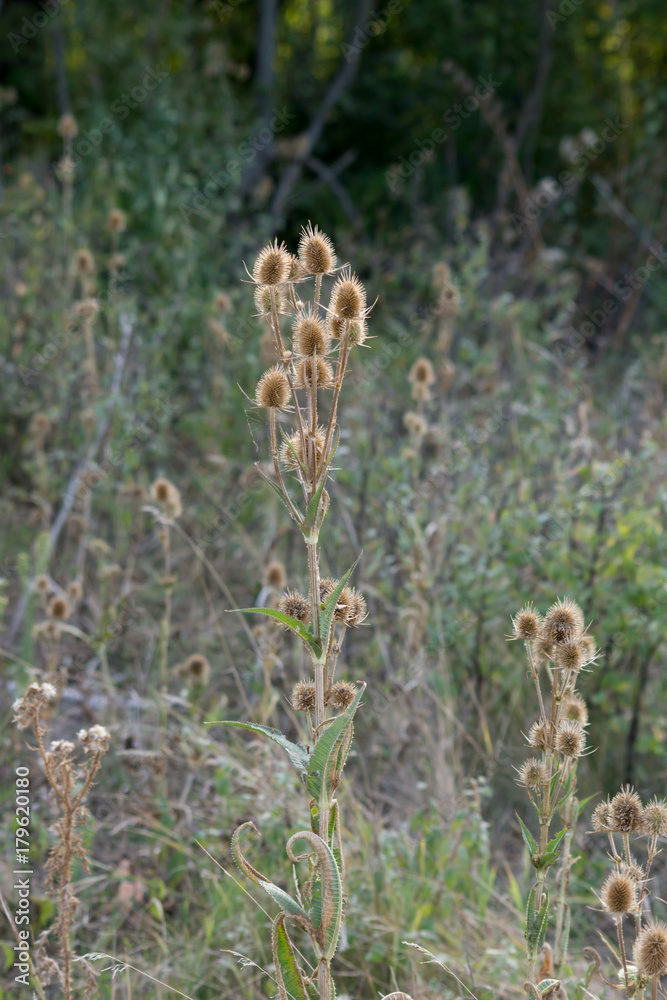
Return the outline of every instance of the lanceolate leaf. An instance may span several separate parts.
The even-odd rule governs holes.
[[[302,906],[286,892],[278,887],[250,865],[241,852],[239,845],[240,834],[244,829],[249,828],[261,837],[260,832],[252,822],[246,822],[237,828],[232,838],[231,849],[235,862],[244,875],[263,888],[272,899],[279,904],[286,915],[296,918],[309,932],[313,930],[311,921]]]
[[[307,787],[309,792],[315,799],[320,808],[326,808],[330,802],[330,774],[337,760],[338,754],[345,740],[347,730],[351,724],[365,688],[365,683],[359,689],[353,701],[344,712],[328,725],[320,737],[311,754],[308,768]]]
[[[330,627],[339,597],[350,576],[356,567],[362,555],[359,555],[352,566],[347,572],[339,581],[336,587],[326,599],[322,613],[320,623],[320,633],[322,637],[324,649],[326,646]]]
[[[246,608],[242,609],[232,609],[241,613],[251,613],[265,615],[279,622],[289,628],[296,634],[318,655],[320,651],[320,644],[318,641],[306,627],[304,623],[297,619],[285,614],[277,609],[267,608]]]
[[[272,938],[274,963],[280,1000],[311,1000],[305,983],[303,974],[297,963],[292,944],[284,925],[285,915],[281,913],[273,923]]]
[[[317,934],[317,939],[324,956],[328,961],[332,958],[336,950],[342,918],[343,896],[339,869],[330,847],[316,834],[308,830],[295,833],[287,843],[287,852],[292,863],[304,858],[293,853],[293,845],[300,840],[306,841],[316,853],[320,880],[314,885],[313,902],[310,918]]]
[[[517,818],[519,822],[524,840],[531,856],[535,855],[539,853],[539,848],[537,843],[517,813]]]
[[[291,762],[299,772],[304,781],[308,770],[310,756],[308,750],[303,745],[294,743],[289,740],[278,730],[258,724],[248,722],[225,720],[224,721],[205,723],[211,725],[224,725],[248,730],[266,736],[286,751]]]

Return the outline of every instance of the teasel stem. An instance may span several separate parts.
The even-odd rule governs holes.
[[[314,314],[318,314],[321,293],[322,279],[322,274],[318,273],[316,276],[315,288],[313,306],[313,310]]]
[[[346,322],[345,327],[345,331],[341,340],[331,407],[325,439],[324,454],[328,455],[330,451],[334,428],[336,424],[338,402],[346,367],[349,350],[349,335],[350,323]]]
[[[619,948],[621,956],[625,982],[627,988],[628,982],[628,978],[627,961],[625,945],[622,924],[622,917],[618,917],[616,920]]]
[[[659,978],[658,974],[653,974],[651,984],[652,996],[652,1000],[658,1000],[658,982]]]
[[[318,989],[320,1000],[329,1000],[331,993],[331,974],[329,961],[323,957],[320,961],[318,972]],[[656,999],[657,1000],[657,992]]]
[[[558,896],[556,908],[556,926],[554,942],[554,969],[557,976],[559,967],[565,956],[563,945],[564,919],[567,905],[567,894],[569,885],[571,862],[571,845],[577,802],[573,797],[570,801],[572,812],[566,817],[573,822],[568,823],[568,829],[563,839],[560,870],[558,876]]]
[[[540,711],[541,720],[546,730],[548,723],[539,677],[539,668],[535,663],[530,644],[527,640],[525,646],[531,675],[535,682],[536,690]]]
[[[298,399],[289,368],[289,360],[286,355],[280,331],[274,287],[270,285],[271,315],[271,322],[279,353],[281,362],[284,366],[285,372],[290,388],[295,410],[302,446],[302,454],[307,455],[306,447],[307,441],[304,429],[300,405]]]
[[[301,523],[301,516],[298,510],[294,504],[285,486],[279,462],[279,455],[277,443],[276,420],[276,413],[274,408],[270,408],[268,412],[269,416],[269,420],[270,442],[275,475],[283,495],[289,507],[290,512],[297,523]]]
[[[641,890],[638,901],[637,910],[635,917],[636,928],[637,934],[640,931],[642,918],[641,913],[643,901],[646,894],[651,867],[657,853],[656,849],[657,845],[657,835],[653,834],[649,843],[647,863],[645,875],[642,881]]]
[[[626,863],[629,867],[631,864],[631,855],[629,838],[629,834],[627,831],[623,831],[622,835],[624,848],[625,860]]]

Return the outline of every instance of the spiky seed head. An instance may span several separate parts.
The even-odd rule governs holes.
[[[628,877],[638,884],[642,882],[645,877],[645,872],[641,865],[635,860],[631,858],[631,863],[621,865],[619,870]]]
[[[583,666],[586,661],[585,651],[582,643],[578,641],[566,642],[556,645],[554,651],[554,663],[560,668],[567,671],[571,670],[575,671],[579,671]]]
[[[615,870],[605,881],[601,890],[601,901],[605,909],[614,916],[621,916],[632,911],[636,907],[637,897],[637,883],[626,874]]]
[[[182,513],[182,505],[180,492],[171,481],[164,477],[160,477],[151,484],[150,492],[151,498],[159,504],[165,514],[171,518],[178,518]]]
[[[51,431],[51,422],[44,412],[37,412],[32,417],[29,428],[31,435],[37,439],[42,439]]]
[[[94,725],[87,730],[83,729],[77,733],[77,737],[83,746],[84,751],[88,753],[100,755],[104,753],[109,749],[110,739],[110,733],[106,728],[100,725]]]
[[[568,597],[563,600],[559,600],[554,603],[545,616],[543,625],[542,636],[547,642],[558,644],[575,642],[579,640],[583,634],[584,624],[583,613],[578,605]]]
[[[312,713],[316,710],[316,694],[314,682],[301,680],[293,688],[291,700],[294,710]]]
[[[91,253],[87,248],[83,248],[78,250],[75,256],[75,264],[76,268],[79,273],[92,273],[94,270],[94,261]]]
[[[541,617],[530,602],[522,608],[512,619],[514,638],[530,641],[535,639],[539,636],[542,624]]]
[[[254,297],[254,302],[258,317],[268,317],[271,313],[271,298],[270,287],[267,285],[259,285],[255,288]],[[280,288],[275,288],[276,311],[281,315],[285,315],[289,313],[289,309],[287,299]]]
[[[631,786],[626,785],[611,799],[609,823],[612,832],[640,832],[642,828],[643,807],[640,798]]]
[[[555,740],[555,749],[557,753],[569,758],[577,758],[583,753],[586,744],[584,731],[578,723],[572,720],[564,720],[558,724]]]
[[[588,712],[586,704],[581,695],[575,692],[564,699],[562,709],[563,718],[572,720],[576,722],[583,728],[588,724]]]
[[[531,642],[531,650],[533,658],[537,666],[542,666],[549,660],[553,660],[554,650],[554,645],[550,641],[546,640],[542,634],[536,639]]]
[[[82,584],[78,581],[71,581],[67,587],[67,592],[68,596],[74,603],[78,603],[81,599],[83,592]]]
[[[280,462],[286,468],[292,470],[299,470],[300,464],[308,466],[307,456],[304,452],[299,431],[294,431],[283,440],[280,449]],[[322,465],[325,441],[325,435],[324,428],[318,427],[313,438],[315,446],[317,466]],[[310,449],[311,433],[310,428],[304,428],[307,448]]]
[[[354,600],[354,595],[351,587],[344,586],[338,597],[333,617],[335,622],[346,623],[352,611]]]
[[[365,599],[359,590],[352,588],[352,600],[347,620],[348,626],[358,626],[363,622],[367,615],[367,605]]]
[[[64,113],[59,119],[57,125],[57,130],[59,134],[63,139],[70,140],[76,137],[78,133],[78,127],[75,117],[70,113]]]
[[[339,581],[337,579],[330,577],[320,579],[320,600],[323,605],[338,585]]]
[[[418,383],[429,386],[436,382],[436,375],[431,361],[425,357],[420,357],[415,361],[410,370],[408,377],[409,381],[413,383]]]
[[[334,316],[344,320],[356,320],[364,318],[366,310],[366,292],[363,284],[347,268],[336,280],[332,289],[330,304],[330,310]]]
[[[423,416],[412,411],[406,411],[403,417],[403,423],[406,429],[413,436],[417,438],[422,438],[426,433],[428,429],[428,424]]]
[[[318,357],[307,357],[298,362],[295,367],[295,386],[298,388],[311,388],[314,373],[317,388],[328,388],[332,386],[334,381],[333,370],[331,364],[323,358]]]
[[[284,243],[278,244],[277,238],[273,243],[263,248],[258,255],[253,270],[253,280],[260,285],[274,286],[288,282],[291,268],[291,257]]]
[[[356,695],[356,691],[355,687],[352,683],[345,681],[339,681],[334,684],[328,694],[325,703],[335,710],[344,711],[352,702]]]
[[[47,613],[50,618],[57,621],[65,621],[69,618],[71,611],[69,603],[64,596],[55,595],[49,602],[47,606]]]
[[[194,683],[203,685],[207,684],[210,674],[210,666],[209,662],[205,656],[198,653],[189,655],[183,666],[183,671]]]
[[[286,585],[286,572],[283,563],[277,560],[272,560],[266,566],[264,570],[264,584],[270,588],[282,590]]]
[[[546,764],[541,761],[537,758],[528,758],[521,766],[518,771],[519,774],[518,783],[530,789],[536,789],[545,785],[549,781],[549,776]]]
[[[99,300],[93,297],[87,297],[87,298],[77,301],[74,307],[74,315],[77,320],[88,320],[95,316],[99,311]]]
[[[275,365],[262,375],[256,388],[256,401],[258,405],[267,409],[284,410],[288,405],[291,391],[287,376],[281,365]]]
[[[290,254],[290,266],[289,281],[292,282],[298,281],[306,276],[306,273],[297,256]]]
[[[306,624],[310,621],[311,610],[310,603],[307,598],[296,590],[289,590],[279,598],[278,608],[281,612]]]
[[[594,832],[610,832],[610,816],[611,804],[609,798],[607,800],[599,803],[595,808],[592,815],[592,824]]]
[[[596,644],[594,636],[588,633],[585,633],[581,640],[584,658],[584,665],[594,661],[599,654]]]
[[[444,317],[449,317],[457,315],[460,307],[460,294],[457,288],[451,283],[447,282],[442,288],[436,307],[436,313]]]
[[[635,942],[634,955],[639,973],[646,976],[663,976],[667,971],[667,924],[661,921],[648,924],[639,934]]]
[[[321,318],[308,311],[298,316],[293,325],[293,348],[296,354],[302,356],[310,356],[316,354],[323,357],[330,349],[330,341],[327,329]]]
[[[332,242],[329,237],[320,230],[317,226],[313,227],[310,222],[302,230],[298,247],[299,261],[306,273],[311,274],[329,274],[336,268],[336,253]]]
[[[12,706],[13,715],[13,721],[19,729],[24,729],[32,724],[37,714],[48,702],[54,700],[57,694],[56,688],[51,684],[47,682],[42,683],[32,682],[28,687],[25,695],[14,702]]]
[[[125,213],[121,210],[117,208],[114,208],[110,210],[108,218],[108,226],[111,231],[119,233],[124,231],[126,229],[127,221]]]
[[[41,594],[45,594],[49,592],[51,585],[49,577],[45,574],[39,574],[35,579],[35,590]]]
[[[642,829],[644,833],[653,836],[663,836],[667,835],[667,802],[664,800],[659,801],[656,796],[655,798],[644,807],[642,817]]]
[[[330,313],[327,315],[327,328],[331,338],[339,340],[344,336],[346,329],[348,330],[348,343],[352,345],[360,345],[364,343],[368,334],[368,329],[365,319],[361,318],[350,321]]]
[[[548,746],[548,726],[543,720],[537,720],[532,725],[528,733],[527,742],[533,749],[546,750]]]

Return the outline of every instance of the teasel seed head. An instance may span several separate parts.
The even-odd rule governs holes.
[[[409,381],[413,383],[419,383],[428,386],[433,385],[436,381],[436,375],[431,361],[425,357],[420,357],[415,361],[410,370],[408,377]]]
[[[533,749],[546,750],[548,746],[548,737],[549,733],[548,726],[541,718],[533,723],[529,731],[527,738],[527,742]]]
[[[214,297],[214,305],[217,310],[223,314],[228,313],[231,309],[231,299],[229,294],[225,292],[217,292]]]
[[[549,781],[549,776],[546,764],[537,758],[528,758],[521,766],[518,770],[519,777],[518,783],[530,789],[537,789],[542,787]]]
[[[65,597],[57,595],[50,600],[47,606],[47,613],[50,618],[56,621],[65,621],[69,618],[71,611],[69,603]]]
[[[512,619],[514,638],[529,641],[536,639],[540,633],[542,624],[541,617],[532,604],[528,603]]]
[[[76,302],[74,308],[74,314],[76,319],[81,320],[85,320],[90,319],[99,313],[99,302],[97,298],[90,296]]]
[[[165,514],[171,518],[178,518],[182,513],[182,505],[180,492],[169,480],[164,477],[160,477],[151,485],[150,492],[151,498],[159,504]]]
[[[88,274],[94,272],[94,261],[91,253],[87,248],[83,248],[78,250],[75,256],[75,265],[78,272],[84,274]]]
[[[554,661],[557,667],[567,671],[571,670],[575,671],[579,671],[583,666],[586,661],[585,649],[582,642],[577,641],[565,642],[556,645],[554,649]]]
[[[562,718],[571,720],[577,722],[583,729],[588,723],[588,712],[586,704],[581,695],[576,692],[565,697],[562,707]]]
[[[301,438],[299,431],[295,431],[285,437],[280,447],[280,462],[286,468],[292,470],[298,470],[301,464],[308,467],[307,457],[304,453]],[[314,439],[316,450],[316,459],[318,468],[322,463],[325,441],[325,433],[324,428],[318,427],[315,433]],[[311,438],[310,428],[304,428],[307,445]]]
[[[339,581],[337,579],[330,577],[320,579],[320,600],[323,605],[338,585]]]
[[[367,605],[365,599],[359,590],[352,588],[352,599],[346,623],[349,626],[358,626],[363,622],[367,615]]]
[[[45,574],[40,574],[35,579],[34,587],[37,592],[44,595],[50,591],[51,587],[50,578]]]
[[[57,130],[59,134],[63,139],[70,140],[76,137],[78,133],[78,127],[75,117],[70,113],[61,114],[57,124]]]
[[[351,274],[350,270],[346,268],[336,280],[332,289],[329,309],[334,316],[344,320],[358,320],[365,318],[366,308],[366,292],[363,285],[356,276]]]
[[[352,608],[354,601],[354,595],[351,587],[344,586],[338,597],[333,617],[334,621],[341,623],[347,623],[348,619],[352,612]]]
[[[584,731],[578,723],[572,720],[563,720],[558,726],[555,738],[555,751],[564,756],[570,758],[578,758],[583,753],[586,744]]]
[[[556,601],[549,610],[544,619],[542,633],[542,639],[555,644],[569,643],[578,641],[583,634],[584,624],[583,614],[579,606],[572,600],[566,597],[565,599]]]
[[[428,429],[428,424],[425,418],[421,415],[412,411],[406,411],[403,417],[403,423],[407,431],[415,438],[423,438]]]
[[[604,883],[601,890],[601,901],[604,907],[612,916],[618,917],[630,912],[635,908],[637,900],[637,883],[626,874],[616,871],[611,873]]]
[[[610,821],[611,803],[608,797],[606,800],[599,803],[595,808],[592,815],[592,826],[594,832],[610,832]]]
[[[335,710],[340,711],[344,711],[352,702],[356,695],[356,688],[352,683],[345,681],[339,681],[334,684],[327,695],[326,704]]]
[[[312,385],[313,375],[315,371],[316,384],[318,388],[328,388],[332,386],[334,381],[333,370],[331,364],[323,358],[318,357],[307,357],[298,362],[295,367],[295,386],[298,388],[308,388]]]
[[[291,391],[287,376],[281,366],[275,365],[262,375],[256,388],[256,401],[258,405],[266,409],[284,410],[289,402]]]
[[[640,832],[642,828],[643,807],[640,799],[634,789],[627,785],[612,798],[610,806],[609,827],[612,832]]]
[[[289,281],[294,282],[298,281],[306,276],[306,272],[300,262],[298,257],[290,253],[290,266]]]
[[[189,655],[183,666],[183,671],[192,682],[198,685],[207,685],[210,674],[210,666],[209,662],[205,656],[198,653]]]
[[[313,713],[316,708],[316,694],[314,682],[303,680],[299,680],[293,689],[291,699],[292,706],[298,711]]]
[[[642,867],[635,859],[631,858],[631,863],[621,865],[619,871],[624,874],[638,884],[642,882],[645,876],[645,872]]]
[[[279,598],[278,608],[281,612],[306,624],[310,621],[311,612],[309,600],[299,592],[295,590],[289,590]]]
[[[642,832],[652,836],[663,836],[667,835],[667,802],[664,800],[659,801],[656,796],[654,799],[645,806],[642,815]]]
[[[307,227],[302,228],[298,249],[299,261],[304,271],[308,274],[331,274],[336,266],[336,253],[332,242],[329,237],[316,226],[315,227],[309,222]]]
[[[264,582],[265,586],[270,587],[274,589],[281,590],[286,586],[286,572],[283,563],[277,560],[272,560],[266,566],[264,570]]]
[[[119,233],[124,231],[126,229],[127,221],[125,214],[123,211],[117,208],[114,208],[110,210],[108,218],[108,226],[111,231]]]
[[[460,294],[457,288],[451,282],[447,282],[442,288],[436,306],[436,313],[444,317],[452,317],[458,314],[460,307]]]
[[[83,593],[83,589],[81,583],[78,581],[71,581],[67,587],[67,592],[68,596],[75,604],[80,601]]]
[[[634,957],[640,974],[646,976],[661,976],[667,973],[667,924],[661,921],[650,924],[643,928],[637,937],[634,948]]]
[[[293,348],[295,353],[303,357],[314,355],[323,356],[329,351],[330,345],[329,335],[323,320],[308,310],[296,318],[293,327]]]
[[[259,285],[255,288],[254,297],[254,302],[258,317],[268,317],[271,313],[271,294],[269,285]],[[289,312],[288,300],[280,288],[275,288],[274,294],[276,305],[276,309],[279,315],[287,315]]]
[[[272,286],[283,284],[289,280],[291,265],[291,257],[284,243],[279,245],[277,239],[273,243],[263,248],[258,255],[253,270],[253,280],[258,284]]]
[[[348,344],[359,346],[365,342],[368,334],[368,329],[365,319],[361,318],[350,321],[330,313],[327,317],[327,327],[330,337],[337,340],[342,338],[347,328],[348,330]]]

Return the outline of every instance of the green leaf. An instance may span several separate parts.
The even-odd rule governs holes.
[[[298,510],[295,505],[291,506],[279,486],[275,483],[259,469],[258,470],[264,481],[270,486],[279,498],[293,519],[296,520],[299,525],[302,526],[302,521],[295,517],[294,509]]]
[[[526,912],[525,936],[528,943],[528,950],[530,955],[535,955],[543,945],[547,930],[549,894],[546,883],[537,883],[531,888],[528,898]],[[536,914],[535,910],[536,895],[538,891],[545,896],[544,901]]]
[[[316,933],[316,938],[325,958],[330,959],[335,955],[342,919],[343,895],[339,868],[331,848],[318,835],[306,830],[294,834],[287,843],[288,857],[294,862],[300,859],[292,852],[293,843],[303,840],[314,848],[317,858],[319,878],[314,882],[310,919]]]
[[[303,525],[304,534],[308,534],[315,525],[317,518],[318,507],[321,496],[326,484],[326,475],[322,480],[321,484],[309,502],[308,505]]]
[[[266,736],[287,752],[291,762],[303,777],[307,774],[310,757],[308,750],[301,744],[295,744],[288,739],[278,730],[258,724],[246,722],[227,720],[216,722],[207,722],[206,725],[224,725],[248,730]]]
[[[284,926],[284,914],[280,914],[273,923],[272,933],[273,955],[280,1000],[311,1000],[306,985],[303,974],[297,963],[292,943]]]
[[[562,840],[569,831],[569,827],[565,827],[560,831],[558,832],[546,846],[546,852],[552,852],[556,851]]]
[[[322,636],[323,648],[326,649],[329,632],[333,617],[339,597],[350,576],[356,567],[361,557],[361,553],[347,572],[339,581],[336,587],[328,597],[325,602],[320,621],[320,635]]]
[[[306,627],[303,622],[284,613],[276,609],[268,608],[243,608],[241,609],[233,609],[227,613],[251,613],[265,615],[277,621],[291,629],[297,635],[318,655],[321,651],[321,646],[318,641]]]
[[[531,856],[539,854],[539,848],[537,843],[519,816],[516,813],[521,829],[522,835]]]
[[[308,768],[307,787],[308,791],[318,804],[320,809],[328,807],[330,799],[330,774],[345,739],[346,733],[351,723],[365,689],[364,683],[358,691],[353,701],[344,712],[333,720],[322,733],[311,754]]]
[[[283,910],[285,914],[299,919],[303,926],[310,927],[311,923],[303,907],[285,891],[281,889],[264,876],[247,862],[240,849],[239,843],[241,831],[247,828],[251,829],[260,837],[260,832],[252,822],[246,822],[236,829],[232,838],[231,849],[232,855],[241,872],[264,889],[267,893]]]

